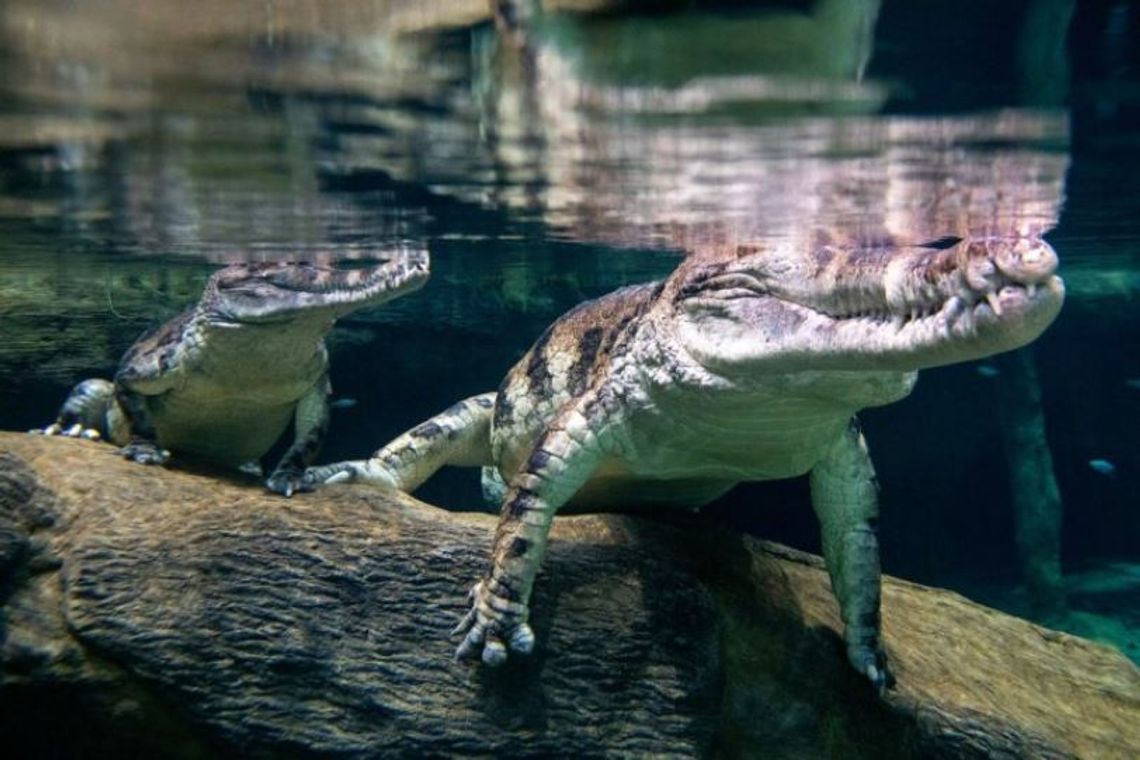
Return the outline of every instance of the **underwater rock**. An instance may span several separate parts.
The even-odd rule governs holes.
[[[617,516],[566,517],[556,521],[532,616],[540,644],[534,656],[489,673],[455,662],[447,632],[464,610],[462,590],[482,566],[495,519],[487,515],[449,513],[395,492],[357,486],[282,500],[234,477],[131,465],[97,442],[0,433],[0,591],[3,607],[0,729],[9,744],[66,756],[163,751],[164,756],[276,756],[625,755],[808,757],[1133,757],[1140,744],[1140,670],[1114,650],[989,610],[955,594],[884,578],[883,630],[898,684],[882,701],[845,663],[837,608],[818,558],[737,534],[695,518],[662,520]]]

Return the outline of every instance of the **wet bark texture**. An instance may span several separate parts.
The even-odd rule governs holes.
[[[495,521],[484,515],[448,513],[396,493],[349,487],[285,500],[226,477],[144,467],[121,461],[103,444],[0,433],[0,567],[3,608],[0,734],[22,747],[66,756],[161,752],[162,756],[519,756],[938,757],[1133,757],[1140,744],[1140,671],[1113,650],[988,610],[950,593],[887,578],[884,591],[884,632],[899,685],[881,701],[844,661],[835,605],[818,559],[706,524],[610,516],[559,518],[534,596],[535,655],[493,673],[455,662],[447,632],[463,611],[466,588],[483,568]]]

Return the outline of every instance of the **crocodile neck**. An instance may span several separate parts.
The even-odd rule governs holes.
[[[323,366],[323,339],[331,329],[334,320],[331,316],[312,313],[297,314],[291,320],[265,324],[218,322],[209,313],[199,312],[190,319],[181,337],[183,360],[188,368],[219,375],[232,375],[234,379],[266,376],[280,379],[283,371],[291,368],[297,373],[311,375],[314,363]]]
[[[906,397],[914,387],[918,372],[843,370],[827,370],[730,376],[704,367],[658,324],[652,329],[657,340],[638,343],[637,361],[647,402],[629,411],[633,469],[664,473],[675,472],[678,477],[704,477],[738,480],[760,480],[803,475],[815,464],[821,451],[839,436],[854,414],[865,408],[888,404]]]

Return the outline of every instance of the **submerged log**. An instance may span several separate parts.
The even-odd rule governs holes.
[[[1066,608],[1065,593],[1061,570],[1061,547],[1063,516],[1063,505],[1053,466],[1053,461],[1046,434],[1046,424],[1039,385],[1031,347],[1024,347],[994,358],[1001,370],[995,379],[997,384],[1003,446],[1009,471],[1010,495],[1013,509],[1017,552],[1022,578],[1029,593],[1031,608],[1039,620],[1052,621],[1060,620]]]
[[[883,616],[886,644],[899,684],[881,700],[845,663],[836,607],[819,559],[694,520],[674,521],[613,516],[559,517],[534,597],[535,654],[491,673],[454,661],[447,631],[464,610],[465,590],[482,569],[495,521],[487,515],[449,513],[397,493],[351,486],[286,500],[228,476],[144,467],[122,461],[105,444],[0,433],[0,591],[3,608],[0,731],[7,744],[57,756],[144,754],[168,756],[556,756],[933,757],[1134,757],[1140,745],[1140,671],[1116,651],[981,607],[952,593],[885,578]]]

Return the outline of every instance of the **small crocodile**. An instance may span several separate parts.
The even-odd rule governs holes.
[[[370,459],[312,468],[305,476],[310,484],[355,480],[385,483],[410,492],[443,465],[486,466],[501,495],[501,514],[488,570],[470,592],[471,609],[455,632],[465,635],[456,654],[495,665],[534,646],[527,605],[553,516],[558,509],[660,505],[694,509],[714,499],[740,482],[809,475],[813,505],[821,526],[824,557],[845,626],[846,653],[852,666],[881,690],[892,681],[880,640],[880,565],[876,530],[878,485],[855,412],[901,399],[910,393],[919,369],[975,359],[1022,346],[1037,337],[1059,313],[1064,293],[1053,249],[1038,237],[1006,239],[946,239],[930,245],[820,246],[804,251],[734,247],[693,253],[664,281],[628,287],[579,306],[558,319],[510,371],[497,392],[471,397],[392,441]]]
[[[270,490],[288,496],[300,487],[302,475],[321,445],[328,423],[328,355],[324,340],[337,318],[356,310],[377,305],[420,288],[430,276],[427,251],[409,250],[382,255],[383,262],[366,268],[340,270],[307,264],[279,263],[235,263],[216,272],[209,279],[199,302],[168,322],[140,337],[124,354],[113,382],[94,378],[77,384],[62,406],[55,422],[38,432],[108,440],[120,446],[122,456],[142,464],[165,464],[172,451],[190,454],[215,463],[260,473],[259,461],[293,422],[295,439],[265,483]]]

